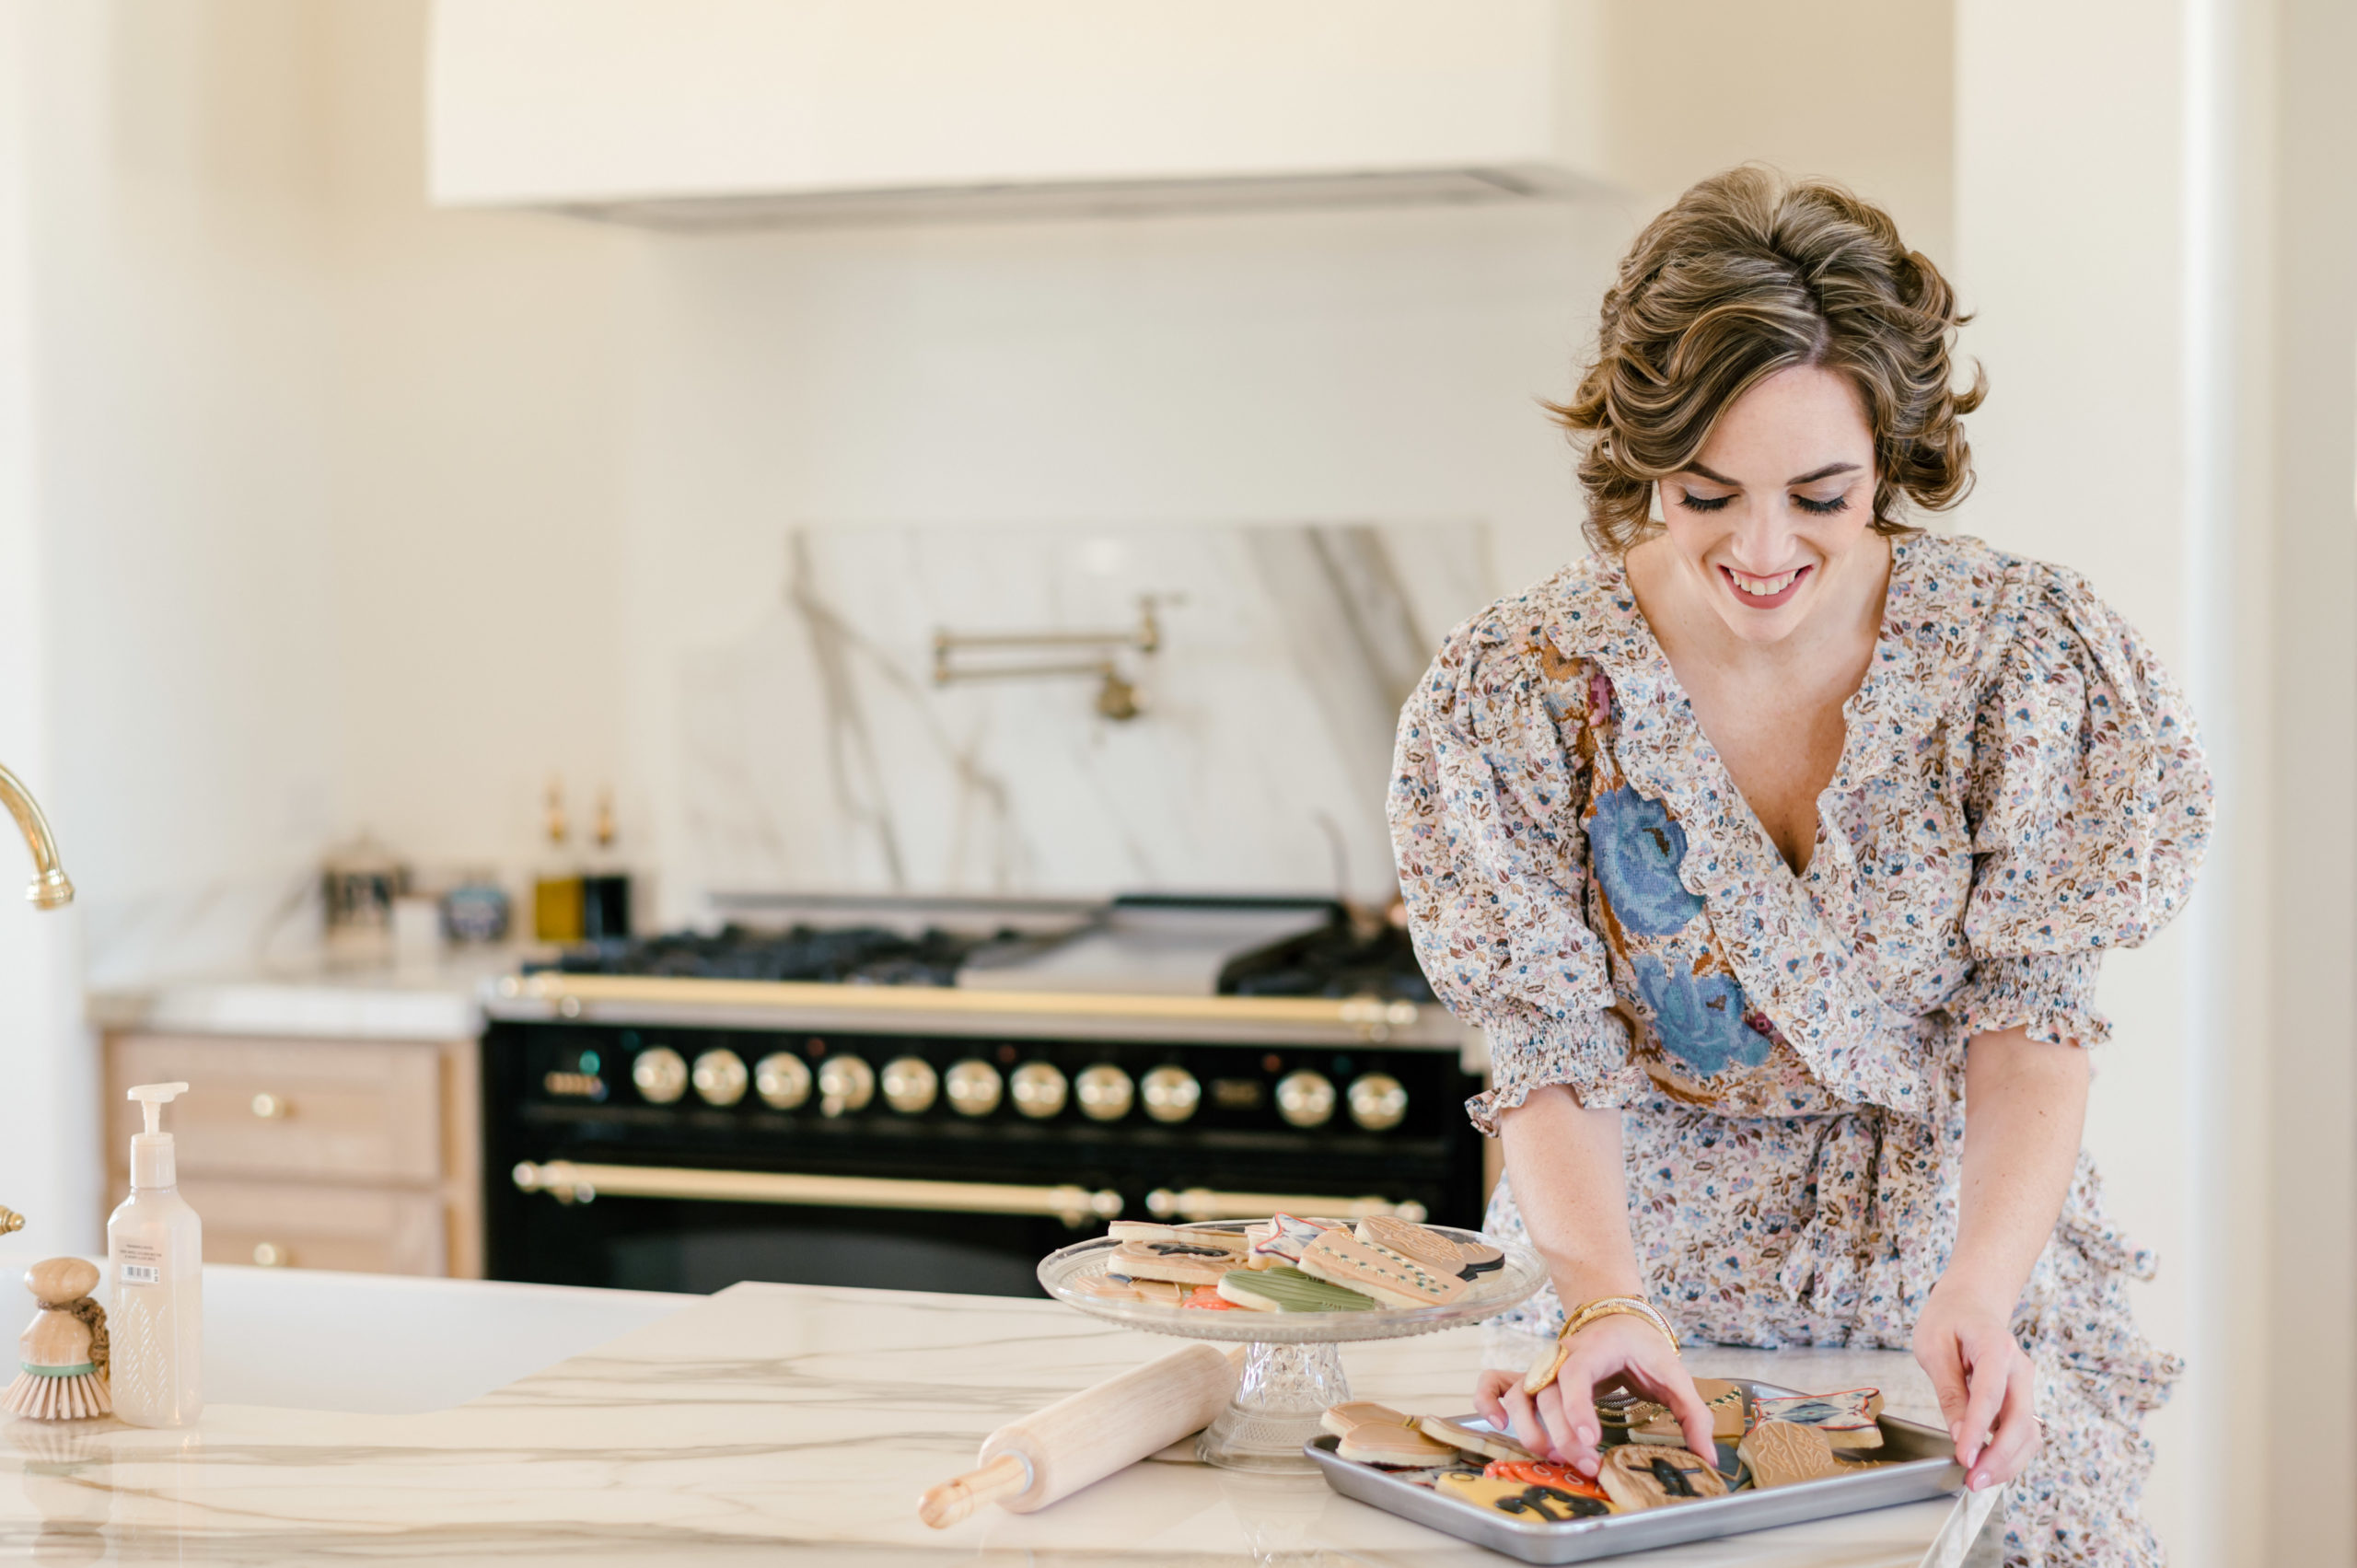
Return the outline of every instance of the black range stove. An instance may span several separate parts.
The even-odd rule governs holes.
[[[966,918],[749,924],[575,954],[561,968],[501,982],[484,1050],[490,1264],[495,1278],[705,1291],[747,1278],[1036,1295],[1036,1259],[1116,1216],[1234,1217],[1282,1208],[1326,1215],[1391,1212],[1471,1225],[1482,1199],[1480,1147],[1460,1107],[1480,1086],[1459,1058],[1465,1036],[1385,960],[1384,933],[1355,932],[1325,905],[1129,900],[1057,924],[967,910]]]

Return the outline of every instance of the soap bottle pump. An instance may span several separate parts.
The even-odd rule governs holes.
[[[134,1086],[127,1097],[142,1105],[145,1131],[131,1139],[131,1196],[112,1213],[107,1225],[111,1294],[110,1318],[112,1398],[118,1418],[145,1428],[192,1425],[202,1411],[202,1245],[200,1218],[177,1191],[174,1138],[161,1130],[162,1107],[188,1090],[185,1082]]]

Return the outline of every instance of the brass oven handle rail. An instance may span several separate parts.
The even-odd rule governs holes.
[[[1428,1215],[1424,1205],[1411,1200],[1394,1202],[1376,1197],[1347,1197],[1225,1191],[1191,1187],[1176,1192],[1163,1188],[1150,1192],[1145,1200],[1148,1212],[1157,1219],[1178,1219],[1190,1222],[1262,1218],[1277,1214],[1355,1220],[1388,1215],[1421,1224]]]
[[[1119,1218],[1125,1204],[1119,1192],[1071,1185],[1039,1186],[594,1164],[554,1160],[516,1165],[511,1177],[520,1191],[548,1193],[563,1203],[589,1202],[600,1196],[890,1209],[908,1211],[1053,1216],[1071,1227]],[[1421,1222],[1427,1211],[1415,1201],[1393,1202],[1379,1198],[1237,1192],[1194,1188],[1154,1191],[1145,1204],[1156,1218],[1195,1221],[1259,1218],[1279,1212],[1356,1220],[1382,1214]]]
[[[1056,1217],[1071,1227],[1118,1217],[1124,1204],[1120,1193],[1108,1190],[1090,1191],[1075,1185],[1041,1186],[594,1164],[557,1160],[517,1165],[512,1177],[519,1191],[547,1192],[563,1203],[589,1202],[600,1195],[625,1197]]]

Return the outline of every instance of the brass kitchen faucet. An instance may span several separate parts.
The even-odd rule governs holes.
[[[32,854],[36,873],[26,896],[38,909],[55,909],[73,901],[74,887],[62,867],[53,837],[40,805],[17,777],[5,767],[0,767],[0,799],[14,818]],[[23,1218],[13,1212],[0,1205],[0,1237],[22,1227]]]

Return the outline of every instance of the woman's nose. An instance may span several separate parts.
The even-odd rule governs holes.
[[[1736,521],[1729,547],[1730,564],[1739,571],[1768,575],[1789,567],[1794,534],[1780,495],[1746,505],[1743,516]]]

